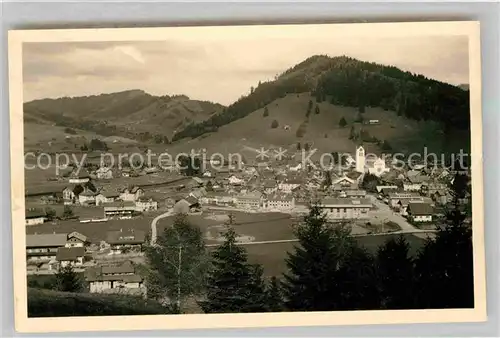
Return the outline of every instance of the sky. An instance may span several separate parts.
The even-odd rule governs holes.
[[[54,98],[66,96],[82,96],[136,89],[141,89],[153,95],[186,95],[193,99],[210,101],[228,105],[249,92],[260,81],[271,80],[278,74],[313,55],[324,54],[331,56],[345,55],[372,62],[391,65],[441,81],[457,85],[469,82],[467,35],[446,36],[382,37],[347,37],[337,36],[329,38],[320,34],[311,36],[305,35],[238,38],[232,35],[225,38],[184,39],[172,37],[163,41],[97,42],[32,42],[23,44],[23,102],[44,98]]]

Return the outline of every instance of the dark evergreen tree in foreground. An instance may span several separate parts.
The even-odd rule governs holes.
[[[206,301],[200,302],[203,311],[207,313],[229,313],[264,312],[268,310],[266,295],[262,278],[262,268],[248,264],[246,250],[241,246],[236,245],[236,233],[231,226],[228,230],[224,235],[225,239],[224,243],[215,250],[212,255],[212,268],[208,275],[207,282],[207,286]]]
[[[381,307],[385,309],[408,309],[414,307],[413,295],[414,289],[414,263],[409,254],[409,244],[403,236],[400,236],[396,239],[392,238],[385,242],[385,244],[378,249],[376,260],[377,277],[380,291],[381,303]]]
[[[55,276],[56,280],[55,286],[57,291],[70,292],[79,292],[83,291],[84,287],[82,279],[78,273],[74,271],[73,265],[69,264],[64,266],[65,267],[60,266]]]
[[[287,255],[286,263],[289,271],[284,277],[284,292],[286,308],[293,311],[320,311],[333,310],[337,308],[339,295],[336,277],[336,272],[344,261],[347,252],[351,250],[352,240],[348,236],[348,232],[341,228],[336,230],[328,224],[325,216],[318,205],[312,205],[309,213],[304,219],[303,223],[298,226],[296,233],[299,243],[294,252]]]
[[[461,198],[466,195],[467,183],[464,175],[457,175],[452,185],[453,207],[446,214],[446,221],[443,227],[438,228],[435,240],[428,240],[418,257],[416,264],[417,289],[416,300],[417,308],[474,308],[473,261],[472,229],[464,223],[466,217],[466,213],[460,203]]]
[[[266,288],[266,294],[267,298],[268,310],[272,312],[280,312],[284,310],[283,298],[281,282],[277,278],[273,276],[270,280]]]
[[[346,249],[350,250],[344,254],[346,258],[340,266],[336,274],[336,282],[339,294],[336,309],[341,310],[371,310],[380,308],[380,296],[376,281],[376,270],[373,256],[367,252],[365,248],[357,246],[353,243]]]

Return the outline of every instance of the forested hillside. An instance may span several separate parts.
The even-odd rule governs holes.
[[[414,120],[431,120],[439,123],[444,133],[457,129],[467,130],[469,126],[469,92],[460,88],[401,70],[395,67],[360,61],[346,56],[337,57],[313,56],[283,73],[273,81],[258,84],[254,90],[223,110],[220,114],[215,114],[205,121],[198,123],[191,123],[183,130],[174,135],[174,141],[189,137],[194,138],[210,132],[216,131],[222,126],[246,116],[254,111],[262,108],[277,99],[295,93],[311,92],[318,103],[327,102],[340,106],[356,107],[362,114],[367,107],[377,107],[394,111],[399,115]]]

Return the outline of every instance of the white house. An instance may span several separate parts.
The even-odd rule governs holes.
[[[135,201],[144,194],[144,190],[137,186],[135,186],[131,188],[127,188],[123,189],[119,196],[120,199],[124,201]]]
[[[226,206],[230,206],[235,205],[236,201],[234,197],[228,194],[219,192],[208,192],[206,195],[200,198],[200,203],[207,205]]]
[[[386,162],[382,158],[378,158],[373,161],[369,161],[366,163],[367,167],[369,173],[378,177],[390,171],[390,169],[386,167]]]
[[[276,210],[280,211],[285,210],[290,210],[294,208],[295,206],[295,199],[293,196],[280,194],[273,194],[275,195],[268,196],[266,200],[264,202],[264,208],[271,210]]]
[[[252,191],[254,192],[246,193],[242,193],[236,197],[236,204],[238,208],[247,209],[257,209],[263,206],[264,197],[263,194],[257,191]]]
[[[372,207],[372,204],[368,198],[353,199],[343,198],[325,198],[319,206],[325,211],[328,218],[336,220],[353,219],[365,219],[369,218],[369,212]]]
[[[72,232],[67,236],[67,240],[65,246],[66,247],[68,248],[73,247],[86,247],[89,243],[88,238],[84,235],[80,233],[76,232]]]
[[[138,211],[144,212],[147,211],[153,211],[158,209],[158,202],[154,199],[152,197],[140,196],[135,202],[137,212]]]
[[[145,294],[146,290],[143,278],[137,273],[133,264],[129,261],[125,261],[122,265],[116,266],[98,266],[94,268],[90,268],[86,273],[86,279],[89,284],[90,293],[122,293]]]
[[[77,247],[61,247],[57,249],[56,260],[62,268],[68,265],[76,266],[74,267],[82,266],[84,262],[85,251],[84,247],[79,246]]]
[[[244,182],[244,180],[234,175],[231,175],[228,179],[229,184],[234,185],[242,185]]]
[[[425,182],[429,181],[429,177],[427,176],[420,175],[417,175],[413,176],[409,176],[403,183],[403,187],[404,191],[421,191],[422,187]]]
[[[111,217],[117,217],[121,219],[126,219],[132,217],[136,211],[136,207],[134,201],[118,201],[116,202],[103,204],[104,208],[104,215],[106,218]]]
[[[97,194],[89,190],[85,190],[87,191],[84,191],[78,195],[78,200],[80,205],[95,205],[96,201],[95,199]]]
[[[98,179],[112,179],[113,177],[113,173],[111,169],[112,168],[104,167],[100,167],[100,168],[96,170],[96,175]]]
[[[288,179],[278,184],[278,189],[283,192],[287,193],[291,193],[294,190],[301,186],[303,182],[301,180],[295,179]]]
[[[302,163],[298,163],[298,164],[294,166],[290,166],[289,169],[289,171],[294,172],[296,172],[302,170]]]
[[[119,193],[117,191],[113,191],[109,190],[105,189],[107,190],[101,190],[95,197],[95,202],[96,206],[99,206],[103,204],[110,203],[114,202],[119,197]]]
[[[25,213],[25,224],[26,226],[30,226],[44,223],[46,219],[46,215],[43,211],[35,209],[27,209]]]

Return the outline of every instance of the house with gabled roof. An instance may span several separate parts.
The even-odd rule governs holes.
[[[277,193],[273,194],[267,195],[264,201],[263,206],[265,209],[281,211],[291,210],[291,209],[295,208],[295,198],[289,194],[282,194]]]
[[[261,192],[257,191],[254,191],[250,192],[242,192],[237,195],[235,199],[237,207],[239,208],[246,209],[257,209],[261,207],[262,207],[264,200],[264,196]]]
[[[90,244],[88,237],[78,232],[75,231],[69,234],[68,233],[67,240],[65,246],[66,247],[85,247]]]
[[[118,231],[110,231],[107,233],[106,242],[110,245],[111,253],[114,254],[120,254],[132,251],[134,252],[138,252],[142,251],[143,244],[145,243],[146,236],[144,231],[135,230],[133,229],[126,231],[121,229]]]
[[[66,246],[67,237],[67,233],[54,233],[52,234],[26,234],[26,254],[28,262],[48,262],[54,259],[57,253],[58,248]]]
[[[101,167],[97,169],[95,173],[97,178],[97,179],[101,179],[108,180],[113,178],[113,172],[111,168],[103,166],[101,166]]]
[[[131,218],[136,212],[136,207],[135,202],[131,201],[115,201],[115,202],[103,204],[104,214],[104,218],[111,218],[115,217],[123,219],[127,218]]]
[[[85,252],[85,247],[61,247],[57,249],[56,260],[62,268],[68,265],[76,266],[74,267],[82,266],[84,262]]]
[[[158,201],[152,196],[144,195],[140,197],[135,201],[136,209],[137,211],[144,212],[149,211],[153,211],[158,209]]]
[[[144,283],[144,279],[136,270],[134,264],[130,261],[126,261],[119,265],[101,265],[87,269],[85,273],[85,278],[89,285],[90,293],[121,293],[141,295],[146,295],[146,288]]]
[[[119,198],[124,201],[130,201],[134,202],[135,201],[141,196],[144,194],[144,190],[138,186],[131,186],[133,187],[128,187],[123,189],[119,194]]]
[[[119,198],[120,195],[118,191],[107,188],[100,190],[95,197],[95,202],[96,206],[99,206],[107,203],[111,203],[115,201]]]
[[[46,214],[43,210],[32,208],[25,210],[25,225],[28,226],[43,224],[47,218]]]
[[[417,222],[432,222],[433,214],[433,210],[432,206],[428,203],[420,202],[411,202],[408,204],[407,211],[408,216],[412,221]]]
[[[69,183],[74,184],[82,184],[86,183],[90,181],[90,175],[86,169],[84,168],[75,168],[72,172],[69,177]]]
[[[369,218],[369,212],[373,206],[369,198],[349,199],[351,198],[324,198],[319,205],[322,210],[326,212],[327,217],[334,220],[359,219],[365,219]]]

